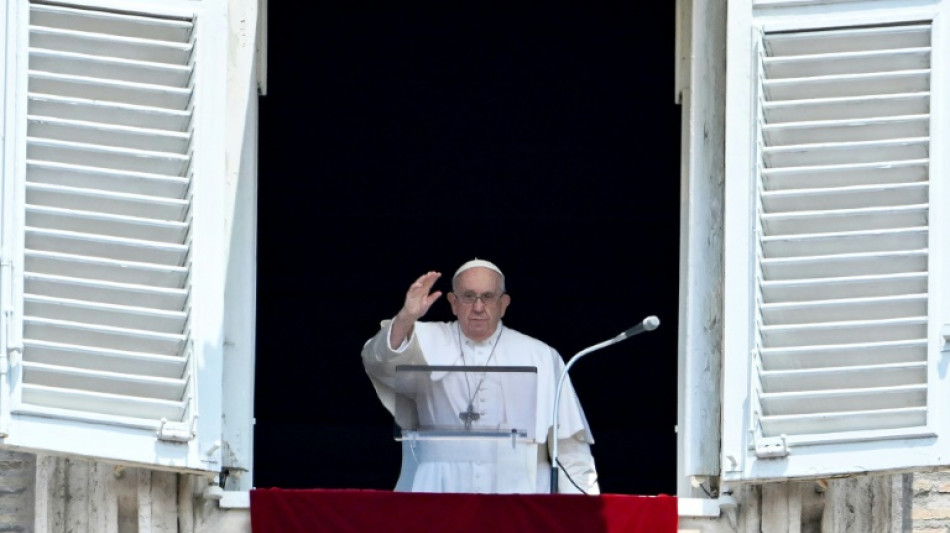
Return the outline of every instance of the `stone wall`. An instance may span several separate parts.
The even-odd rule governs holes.
[[[721,516],[712,518],[680,517],[680,532],[687,533],[887,533],[911,531],[908,511],[910,507],[906,488],[912,477],[908,475],[871,475],[817,481],[778,482],[755,485],[742,485],[733,492],[734,506],[723,506]]]
[[[250,509],[221,509],[216,499],[204,497],[210,480],[205,477],[139,468],[129,468],[98,462],[0,450],[0,531],[18,533],[250,533]]]
[[[216,499],[204,497],[209,480],[204,477],[138,468],[125,468],[105,463],[0,450],[0,531],[19,533],[212,533],[250,533],[250,509],[222,509]],[[926,473],[860,476],[816,481],[784,482],[740,486],[731,494],[736,504],[723,506],[720,517],[680,517],[680,532],[698,533],[950,533],[950,471]]]
[[[950,533],[950,471],[940,471],[928,473],[917,473],[912,476],[912,481],[909,485],[910,498],[912,502],[911,521],[912,528],[908,530],[914,533]]]
[[[0,450],[0,532],[30,533],[34,532],[34,505],[36,465],[36,457],[30,454],[15,453]]]

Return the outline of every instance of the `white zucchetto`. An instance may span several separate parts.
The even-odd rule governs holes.
[[[487,268],[497,273],[504,279],[504,275],[500,269],[493,263],[489,261],[476,258],[461,265],[455,273],[453,277],[453,280],[457,278],[463,272],[472,268],[479,267]]]

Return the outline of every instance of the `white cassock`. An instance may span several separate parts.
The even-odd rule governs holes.
[[[534,420],[536,443],[518,447],[518,457],[506,441],[469,442],[449,447],[404,440],[402,468],[396,491],[483,493],[548,493],[550,489],[551,418],[554,405],[557,381],[565,365],[559,354],[545,343],[499,324],[494,334],[484,342],[472,341],[460,333],[457,322],[416,322],[411,337],[394,350],[389,343],[391,320],[384,320],[379,332],[365,344],[362,353],[364,366],[383,405],[396,416],[395,366],[400,365],[460,366],[510,366],[533,367],[537,369],[536,401],[519,396],[519,391],[505,390],[506,379],[502,373],[487,373],[480,376],[466,376],[461,372],[442,373],[443,379],[430,379],[425,395],[430,404],[418,406],[421,421],[456,420],[474,400],[480,415],[479,424],[503,423],[505,419]],[[587,494],[599,494],[594,462],[589,447],[593,442],[584,413],[568,377],[564,382],[559,405],[558,459],[565,470],[558,476],[560,493],[578,493],[564,472]],[[534,403],[536,413],[518,412],[531,408]]]

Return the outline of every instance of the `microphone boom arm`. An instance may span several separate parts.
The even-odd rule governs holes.
[[[575,354],[567,363],[559,376],[555,396],[552,424],[553,428],[552,437],[553,441],[552,446],[550,494],[556,494],[558,490],[558,444],[559,406],[563,382],[566,378],[571,367],[580,359],[588,354],[612,345],[645,331],[651,331],[660,325],[657,317],[651,315],[635,326],[610,339],[588,347]]]

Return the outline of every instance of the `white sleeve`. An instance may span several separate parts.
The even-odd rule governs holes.
[[[395,406],[395,367],[400,364],[410,364],[420,361],[424,361],[418,342],[414,334],[400,346],[393,350],[389,343],[391,320],[386,320],[381,323],[380,331],[364,344],[361,354],[364,368],[369,377],[380,400],[390,413],[394,414]]]
[[[394,350],[390,345],[389,340],[392,320],[385,320],[381,322],[381,327],[377,334],[365,343],[361,354],[368,371],[373,375],[380,376],[390,374],[393,363],[404,362],[403,359],[418,358],[418,343],[414,342],[415,338],[414,332],[398,346]],[[411,344],[416,350],[409,350]]]
[[[596,495],[600,493],[596,469],[589,444],[573,437],[558,440],[558,455],[557,460],[561,467],[558,477],[558,492],[565,494],[578,494],[585,493],[589,495]]]

